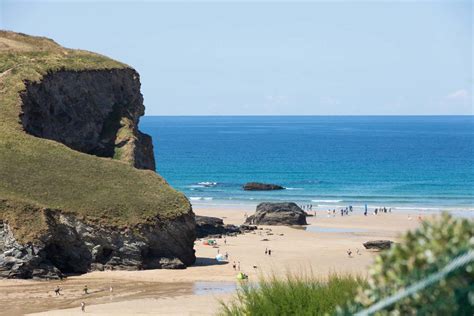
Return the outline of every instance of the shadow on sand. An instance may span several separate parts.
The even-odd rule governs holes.
[[[198,257],[197,256],[195,264],[192,266],[208,266],[221,265],[225,265],[229,263],[225,261],[218,261],[214,258],[210,258]]]

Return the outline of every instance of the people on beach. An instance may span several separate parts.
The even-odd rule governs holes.
[[[272,250],[270,248],[268,251],[268,255],[271,256]]]
[[[269,254],[268,253],[268,248],[266,248],[265,251],[265,255]]]
[[[88,294],[88,288],[86,284],[83,289],[84,294]]]
[[[356,251],[357,255],[361,255],[359,248],[356,248]]]
[[[225,256],[226,262],[229,258],[229,255],[227,251],[225,254]]]
[[[352,257],[352,253],[351,249],[348,249],[347,252],[348,256],[351,257]]]
[[[80,311],[85,312],[86,303],[83,301],[80,303],[81,309],[82,310]]]
[[[235,260],[232,265],[233,269],[236,270],[236,265]]]
[[[55,292],[56,296],[61,295],[60,290],[61,292],[61,288],[58,286],[57,286],[54,292]]]

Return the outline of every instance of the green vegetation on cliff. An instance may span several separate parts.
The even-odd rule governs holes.
[[[0,219],[9,220],[21,234],[23,240],[26,241],[38,235],[42,228],[39,209],[44,208],[56,209],[63,212],[76,214],[86,220],[111,226],[130,227],[153,219],[168,220],[189,212],[190,206],[186,198],[168,185],[162,177],[149,170],[139,170],[122,161],[94,156],[76,151],[58,142],[33,136],[25,132],[20,117],[22,110],[22,100],[20,94],[26,87],[26,82],[40,82],[46,74],[58,71],[74,71],[131,69],[126,65],[91,52],[63,48],[50,39],[29,36],[12,32],[0,31]]]

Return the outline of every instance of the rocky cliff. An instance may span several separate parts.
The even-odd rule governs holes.
[[[15,278],[55,278],[94,270],[117,269],[182,268],[194,263],[195,218],[189,202],[186,197],[172,188],[156,173],[151,138],[138,130],[138,122],[144,111],[138,73],[131,67],[94,53],[63,48],[50,39],[29,36],[0,30],[0,277]]]
[[[25,90],[21,93],[22,103],[22,112],[20,116],[25,131],[35,136],[58,141],[73,149],[86,153],[102,157],[108,157],[128,162],[137,168],[156,170],[151,137],[138,131],[139,117],[144,114],[143,98],[140,92],[139,74],[131,68],[118,69],[68,71],[62,70],[48,73],[38,82],[25,81]]]

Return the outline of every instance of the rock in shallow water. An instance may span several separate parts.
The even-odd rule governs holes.
[[[244,190],[251,191],[261,191],[280,190],[284,190],[285,188],[279,185],[262,183],[254,182],[249,182],[251,183],[246,183],[243,187]]]

